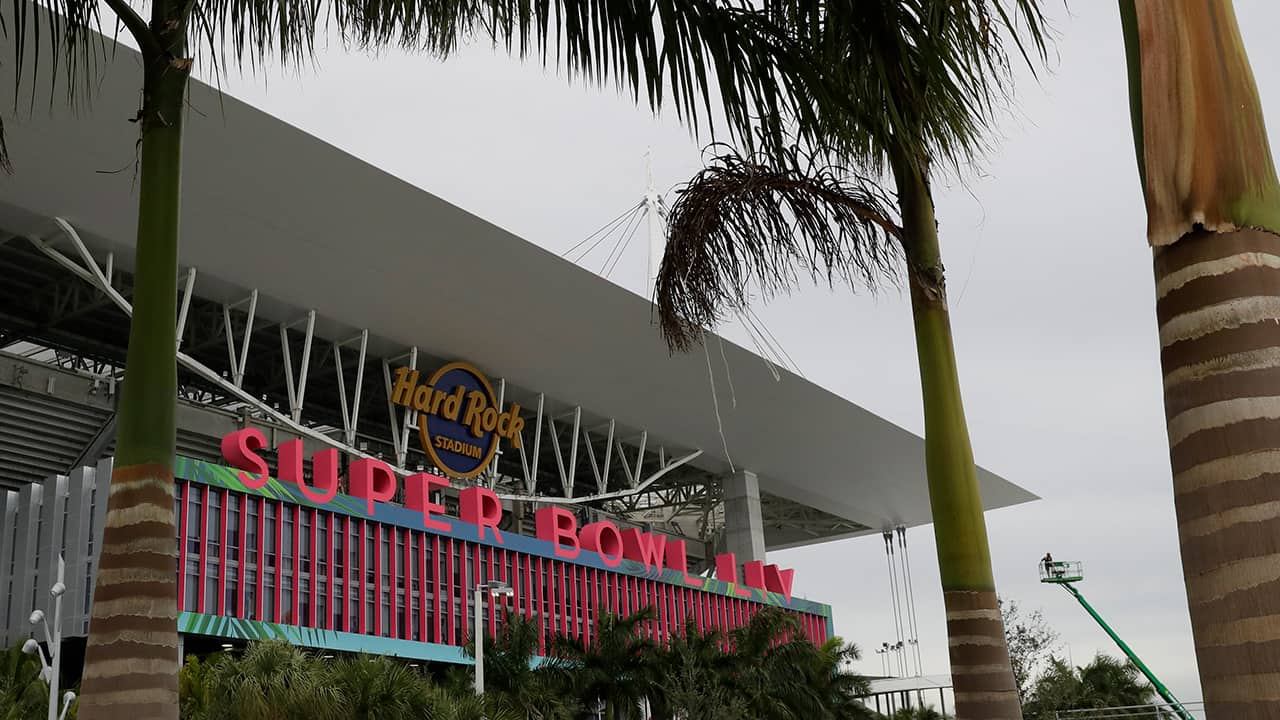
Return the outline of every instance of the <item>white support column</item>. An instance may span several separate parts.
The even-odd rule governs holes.
[[[15,552],[14,541],[16,534],[18,495],[17,491],[4,491],[0,498],[0,619],[5,620],[9,617],[9,601],[13,578],[10,573],[11,567],[15,560]],[[7,647],[15,643],[17,638],[13,634],[13,628],[6,622],[4,627],[0,628],[0,641]]]
[[[90,522],[92,512],[93,492],[96,470],[91,467],[82,467],[73,471],[69,477],[67,499],[66,558],[66,573],[65,582],[67,590],[64,596],[63,617],[63,637],[82,637],[89,610],[84,601],[87,581],[89,559],[86,553],[91,541]]]
[[[91,533],[93,540],[92,552],[88,553],[89,557],[88,579],[90,586],[90,600],[86,612],[91,614],[93,591],[96,587],[96,576],[100,561],[113,465],[113,458],[109,457],[100,461],[95,468],[91,526]]]
[[[758,482],[758,478],[753,472],[741,470],[723,478],[725,521],[725,551],[734,553],[739,563],[766,559]]]
[[[53,475],[43,481],[43,501],[41,505],[41,524],[39,536],[39,565],[35,580],[37,589],[35,605],[30,609],[42,609],[48,619],[52,622],[55,616],[53,599],[46,590],[58,580],[58,560],[63,551],[62,541],[68,479],[66,475]]]
[[[33,483],[19,489],[16,515],[17,525],[17,540],[14,546],[15,558],[12,601],[8,609],[7,625],[15,633],[26,634],[25,630],[29,627],[27,619],[32,609],[33,593],[36,569],[34,560],[38,547],[37,529],[43,489],[41,485]]]

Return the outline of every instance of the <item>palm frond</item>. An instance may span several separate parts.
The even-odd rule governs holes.
[[[680,191],[668,218],[669,238],[655,288],[662,334],[672,348],[685,351],[700,339],[704,329],[719,324],[727,310],[744,307],[754,289],[767,298],[790,289],[799,281],[798,270],[815,280],[876,288],[884,279],[896,280],[900,233],[888,210],[891,204],[875,184],[843,173],[793,148],[785,153],[783,164],[743,157],[730,149],[719,154]]]
[[[1011,91],[1014,67],[1008,45],[1033,73],[1047,57],[1050,42],[1048,23],[1037,0],[795,0],[773,5],[773,18],[792,27],[798,40],[813,49],[829,73],[827,80],[853,100],[839,112],[822,112],[813,126],[801,121],[799,131],[815,145],[834,150],[838,156],[874,173],[883,167],[889,153],[954,168],[977,159],[987,150],[986,139]]]

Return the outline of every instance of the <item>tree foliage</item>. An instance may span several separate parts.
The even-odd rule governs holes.
[[[1132,662],[1100,653],[1088,664],[1081,667],[1073,667],[1059,658],[1053,658],[1047,669],[1036,681],[1029,700],[1025,706],[1026,720],[1054,720],[1056,711],[1068,710],[1113,708],[1148,704],[1153,701],[1155,694],[1154,688],[1142,678],[1141,673]]]
[[[1041,671],[1052,663],[1059,636],[1047,623],[1039,609],[1026,613],[1016,602],[1000,599],[1000,606],[1011,663],[1020,698],[1024,704],[1029,700],[1034,681]]]
[[[850,662],[858,657],[857,649],[835,638],[818,646],[801,637],[792,621],[781,612],[766,608],[729,638],[717,632],[700,633],[692,622],[666,644],[651,641],[645,625],[652,616],[647,610],[627,617],[601,616],[589,643],[562,639],[552,645],[558,652],[540,663],[538,625],[519,617],[508,617],[496,636],[485,639],[486,694],[477,699],[471,684],[471,668],[460,668],[435,679],[396,659],[360,655],[324,657],[278,641],[254,643],[242,652],[223,652],[205,659],[189,658],[181,670],[182,720],[301,720],[305,718],[471,720],[576,720],[596,717],[594,710],[610,720],[642,720],[638,708],[646,702],[650,712],[643,720],[863,720],[875,716],[855,699],[868,691],[867,681],[849,670]]]

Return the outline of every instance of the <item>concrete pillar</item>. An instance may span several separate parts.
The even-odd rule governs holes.
[[[753,472],[742,470],[723,478],[725,521],[725,551],[735,554],[738,563],[760,560],[765,560],[765,546],[760,506],[760,497],[757,477]]]

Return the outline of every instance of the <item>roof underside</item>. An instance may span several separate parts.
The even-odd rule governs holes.
[[[507,382],[513,397],[536,397],[616,420],[620,427],[647,430],[649,446],[702,450],[694,464],[701,473],[728,473],[727,448],[735,466],[757,472],[762,492],[872,528],[930,522],[921,438],[789,372],[776,382],[760,357],[726,340],[723,348],[736,392],[736,408],[720,402],[721,437],[702,353],[671,356],[661,341],[647,300],[230,97],[193,82],[184,153],[181,266],[199,268],[198,298],[213,305],[240,301],[257,288],[259,321],[287,322],[317,311],[316,336],[336,341],[368,329],[370,355],[394,358],[414,346],[435,359],[465,359]],[[5,122],[16,173],[0,179],[0,229],[11,235],[52,236],[52,217],[67,218],[96,256],[113,252],[117,269],[130,271],[135,244],[136,178],[132,172],[137,128],[132,124],[141,78],[137,54],[120,47],[91,105],[74,114],[38,98],[36,117]],[[985,506],[991,509],[1035,499],[1032,494],[983,469],[980,478]]]

